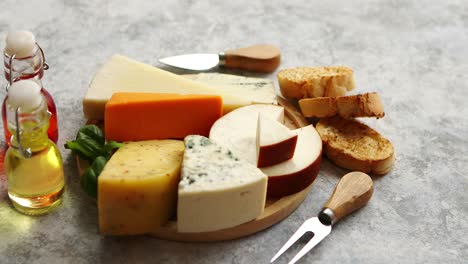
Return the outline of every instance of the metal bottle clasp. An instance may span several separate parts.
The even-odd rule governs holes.
[[[16,136],[17,146],[16,146],[13,144],[11,144],[11,147],[19,151],[23,157],[28,158],[29,158],[32,156],[32,152],[31,148],[23,148],[22,144],[21,143],[21,135],[19,121],[19,117],[20,107],[17,107],[15,111],[15,115],[16,131]]]

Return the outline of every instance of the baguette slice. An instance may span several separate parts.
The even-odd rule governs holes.
[[[300,67],[281,70],[277,76],[282,94],[289,99],[297,99],[321,97],[332,97],[341,96],[355,87],[353,71],[351,68],[343,66],[335,66],[331,67]]]
[[[317,117],[321,118],[326,117],[330,117],[338,115],[344,118],[363,117],[375,117],[380,118],[385,115],[380,97],[377,93],[367,93],[364,94],[348,96],[330,97],[308,98],[299,100],[299,105],[301,109],[302,113],[305,117]]]
[[[346,119],[336,116],[336,117],[320,119],[316,127],[324,145],[324,151],[328,158],[340,167],[355,171],[361,171],[367,173],[382,174],[386,174],[392,169],[395,159],[393,146],[390,141],[368,126],[352,119]]]
[[[299,100],[299,106],[303,116],[306,117],[316,117],[321,118],[334,116],[338,114],[337,101],[335,97],[320,97],[316,98],[308,98]]]

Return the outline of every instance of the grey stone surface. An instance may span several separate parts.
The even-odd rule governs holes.
[[[98,232],[96,205],[80,189],[74,158],[62,148],[65,141],[73,138],[78,128],[86,122],[82,114],[81,101],[89,83],[99,66],[115,52],[158,66],[156,58],[188,52],[216,52],[224,49],[259,43],[272,43],[281,47],[283,57],[281,68],[311,65],[348,65],[355,70],[357,88],[354,92],[378,91],[382,97],[386,112],[385,119],[365,121],[391,140],[396,148],[397,161],[394,170],[384,177],[375,178],[375,193],[369,205],[338,224],[331,235],[304,258],[301,263],[466,263],[468,256],[468,180],[466,167],[468,163],[468,88],[468,5],[466,1],[299,1],[122,1],[62,1],[56,0],[24,1],[2,0],[0,4],[0,43],[4,43],[5,32],[12,29],[27,29],[33,31],[44,50],[51,67],[44,79],[45,86],[56,99],[60,124],[60,146],[64,158],[67,189],[63,205],[52,213],[37,218],[19,214],[10,207],[5,176],[0,176],[0,263],[266,263],[301,223],[318,212],[331,193],[340,176],[346,172],[325,160],[315,185],[304,203],[284,221],[258,234],[237,240],[218,243],[178,243],[146,237],[102,237]],[[285,263],[295,255],[288,251],[277,263]],[[275,80],[275,74],[264,76]]]

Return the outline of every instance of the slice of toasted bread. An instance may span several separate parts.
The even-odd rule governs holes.
[[[321,118],[334,116],[338,114],[337,101],[335,97],[320,97],[316,98],[308,98],[299,100],[299,106],[302,113],[304,117],[316,117]]]
[[[341,96],[336,98],[338,111],[338,115],[345,118],[362,117],[375,117],[380,118],[385,115],[383,108],[382,102],[379,94],[374,92],[375,93],[368,93],[350,96]]]
[[[281,70],[277,76],[282,94],[289,99],[297,99],[321,97],[334,97],[342,95],[355,88],[353,71],[352,69],[344,66],[335,66],[331,67],[300,67]]]
[[[382,174],[386,174],[392,169],[395,159],[393,146],[390,141],[368,126],[355,120],[349,119],[344,119],[338,116],[321,119],[316,126],[316,128],[322,139],[325,153],[329,159],[339,166],[343,168],[355,171],[361,171],[367,173]]]
[[[349,96],[330,97],[308,98],[299,100],[299,104],[302,114],[306,117],[317,117],[321,118],[326,117],[331,117],[337,115],[345,118],[362,117],[375,117],[380,118],[384,116],[384,112],[382,103],[380,97],[377,93],[368,93]]]

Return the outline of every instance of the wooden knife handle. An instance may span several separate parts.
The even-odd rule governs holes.
[[[220,56],[222,62],[225,67],[232,68],[240,69],[250,71],[269,73],[274,71],[278,67],[280,63],[280,51],[278,47],[270,45],[256,45],[248,47],[226,51],[222,54]]]
[[[332,210],[336,219],[333,219],[333,223],[340,220],[356,210],[361,208],[367,204],[373,193],[373,181],[367,174],[360,172],[350,172],[342,177],[338,183],[332,195],[327,202],[324,207]]]

